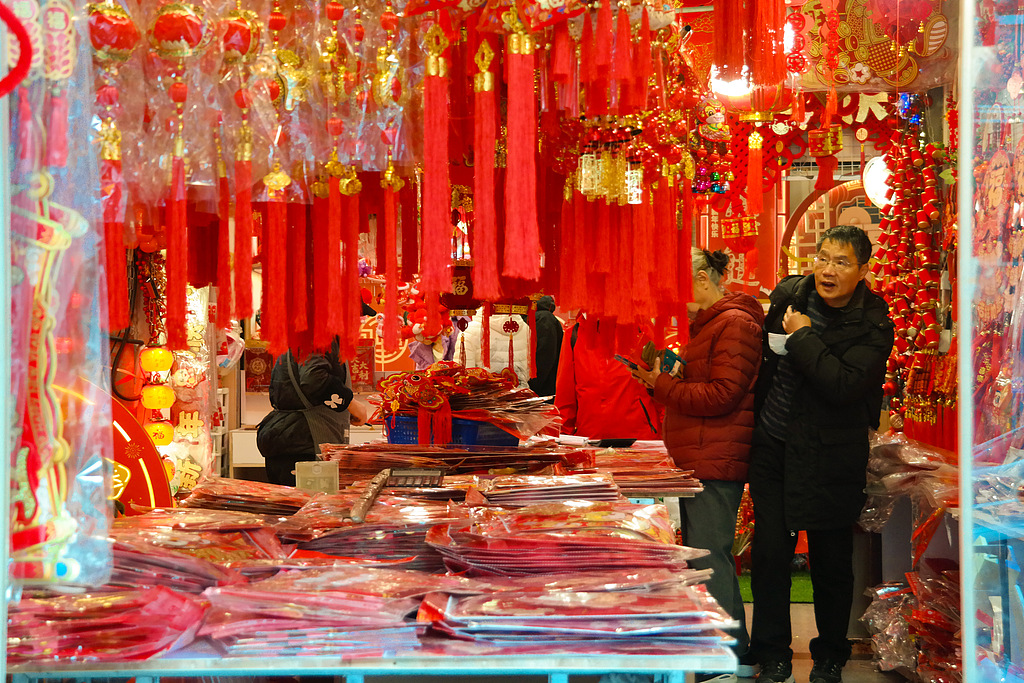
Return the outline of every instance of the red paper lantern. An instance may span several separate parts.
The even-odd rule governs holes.
[[[89,5],[89,33],[91,44],[99,60],[126,61],[139,42],[140,34],[129,14],[116,3],[108,1]]]
[[[259,51],[261,45],[262,25],[257,14],[249,10],[232,10],[220,21],[221,36],[221,43],[224,60],[228,65],[253,58]]]
[[[180,58],[190,57],[203,47],[207,32],[204,11],[200,6],[184,3],[167,3],[159,9],[149,32],[149,39],[155,51],[163,58]]]
[[[143,350],[140,355],[140,365],[143,370],[147,372],[164,372],[170,370],[174,359],[173,354],[170,350],[159,347],[150,347]]]

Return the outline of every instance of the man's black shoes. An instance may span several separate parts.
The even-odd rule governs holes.
[[[762,664],[759,675],[756,680],[760,683],[794,683],[794,678],[792,672],[792,663],[789,661],[769,661]],[[814,681],[812,675],[812,682]]]
[[[826,659],[815,661],[809,676],[809,683],[841,683],[844,663],[835,660]]]

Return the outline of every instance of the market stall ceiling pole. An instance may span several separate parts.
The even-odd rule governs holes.
[[[0,571],[2,571],[3,603],[0,621],[0,643],[7,643],[7,605],[9,597],[9,548],[10,528],[9,508],[10,478],[10,455],[13,444],[11,415],[13,407],[10,403],[11,395],[11,359],[12,323],[9,308],[7,315],[0,315],[0,441],[4,446],[0,460],[0,527],[3,531],[3,541],[0,545]],[[3,96],[0,100],[0,181],[0,256],[0,290],[5,293],[0,300],[10,301],[11,293],[10,171],[9,164],[9,98]],[[8,32],[0,29],[0,55],[7,55]],[[0,680],[6,680],[6,656],[0,656]]]

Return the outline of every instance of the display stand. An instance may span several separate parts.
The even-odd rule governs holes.
[[[346,683],[363,683],[366,677],[385,676],[496,676],[547,675],[549,683],[566,683],[572,674],[595,675],[622,672],[660,675],[664,683],[682,683],[693,678],[693,672],[731,672],[736,670],[737,660],[731,651],[723,647],[708,649],[705,654],[685,656],[603,655],[410,656],[343,660],[339,657],[315,657],[235,658],[223,659],[215,656],[207,647],[193,646],[186,650],[163,659],[134,662],[93,664],[80,662],[49,666],[39,665],[9,667],[13,683],[22,683],[53,678],[71,678],[83,680],[102,678],[134,678],[136,683],[157,683],[160,677],[195,677],[297,675],[344,677]]]

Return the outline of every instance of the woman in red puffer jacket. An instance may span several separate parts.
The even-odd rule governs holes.
[[[692,469],[705,488],[692,499],[680,499],[684,544],[709,550],[712,554],[691,563],[693,567],[715,569],[707,588],[723,607],[742,627],[735,632],[737,656],[745,655],[749,642],[732,552],[735,524],[748,472],[750,449],[754,426],[754,387],[762,357],[763,306],[751,295],[726,292],[720,284],[730,259],[724,253],[693,249],[694,300],[689,306],[691,314],[690,341],[680,354],[686,363],[682,367],[634,371],[637,378],[653,389],[655,400],[666,407],[663,434],[667,450],[679,468]]]

